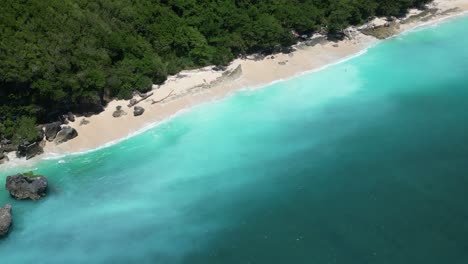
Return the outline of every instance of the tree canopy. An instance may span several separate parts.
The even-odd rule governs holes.
[[[431,0],[158,0],[136,0],[132,1],[112,0],[4,0],[0,7],[0,121],[10,132],[17,125],[7,125],[22,120],[20,116],[27,116],[42,122],[50,118],[52,114],[70,110],[81,104],[89,102],[101,103],[110,98],[129,98],[133,90],[148,91],[153,83],[163,83],[167,76],[186,69],[214,64],[226,64],[239,55],[260,52],[269,53],[279,46],[288,46],[295,42],[292,31],[302,34],[310,33],[323,29],[333,32],[342,30],[349,25],[362,23],[371,16],[397,16],[405,13],[408,8],[421,6]]]

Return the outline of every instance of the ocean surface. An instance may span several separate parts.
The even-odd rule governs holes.
[[[265,263],[344,263],[413,264],[468,263],[468,18],[460,18],[443,24],[418,30],[380,43],[363,55],[320,71],[270,85],[262,89],[241,91],[229,98],[195,108],[143,133],[112,146],[88,153],[40,161],[34,172],[49,176],[50,194],[39,202],[15,201],[1,187],[0,204],[13,203],[14,227],[8,237],[0,241],[0,260],[2,264],[35,263],[59,264],[68,263],[188,263],[192,264]],[[26,170],[18,167],[14,169],[1,168],[0,181],[7,175]]]

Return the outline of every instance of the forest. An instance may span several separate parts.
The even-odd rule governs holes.
[[[151,89],[151,85],[163,83],[167,76],[183,70],[209,65],[225,65],[238,56],[255,53],[272,53],[279,47],[289,46],[298,41],[292,32],[308,34],[318,31],[332,33],[339,32],[350,25],[359,25],[374,16],[402,16],[410,7],[422,7],[431,0],[158,0],[4,0],[0,6],[0,139],[26,140],[33,138],[36,124],[57,120],[58,115],[72,111],[78,113],[99,111],[100,107],[113,98],[129,98],[134,90],[144,92]]]

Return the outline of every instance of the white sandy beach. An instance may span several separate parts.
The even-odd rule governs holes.
[[[78,137],[60,145],[48,142],[45,147],[46,154],[65,154],[86,151],[117,141],[144,128],[162,121],[185,109],[207,102],[223,98],[235,91],[244,88],[253,88],[268,84],[277,80],[291,78],[304,72],[317,70],[327,65],[335,63],[366,50],[370,46],[378,42],[376,38],[356,32],[353,38],[344,40],[337,43],[329,42],[323,42],[314,46],[298,45],[292,54],[277,54],[260,60],[238,59],[232,62],[228,69],[232,70],[241,65],[242,72],[240,76],[206,88],[200,87],[214,81],[222,76],[222,72],[213,70],[209,67],[193,71],[185,71],[176,76],[171,77],[157,89],[153,90],[154,95],[138,104],[146,110],[142,116],[133,117],[133,108],[127,107],[129,101],[120,101],[116,100],[109,103],[104,112],[87,118],[89,124],[79,125],[84,117],[79,117],[70,125],[76,129],[79,135]],[[430,6],[439,8],[438,14],[429,21],[418,20],[400,26],[399,32],[403,32],[425,24],[458,14],[468,10],[468,0],[437,0]],[[112,114],[118,104],[128,114],[115,119]],[[157,101],[165,97],[172,92],[171,96],[162,102],[153,104],[152,100]],[[412,11],[409,15],[415,15],[419,12]],[[455,12],[454,8],[458,8]]]

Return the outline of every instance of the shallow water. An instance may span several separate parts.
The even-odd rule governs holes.
[[[110,147],[82,155],[71,155],[58,160],[44,160],[37,165],[36,172],[49,176],[50,194],[39,202],[13,201],[4,190],[0,190],[0,204],[12,202],[14,213],[14,228],[8,237],[0,241],[1,263],[334,263],[468,263],[468,110],[468,37],[468,17],[438,26],[416,31],[382,43],[370,49],[366,54],[322,71],[271,85],[266,89],[240,92],[233,97],[197,108],[144,133]],[[21,169],[0,171],[0,179]]]

